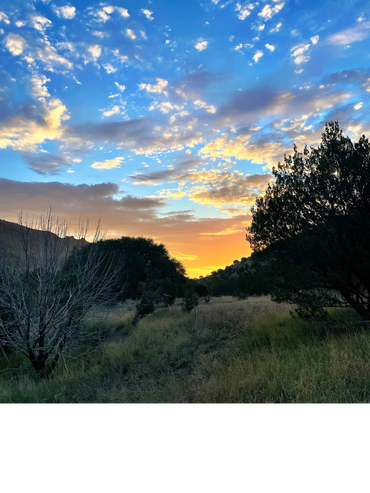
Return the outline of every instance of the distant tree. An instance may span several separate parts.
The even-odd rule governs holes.
[[[163,280],[167,279],[177,286],[181,292],[180,285],[185,283],[185,270],[182,264],[176,259],[171,257],[166,247],[162,244],[155,243],[152,238],[136,237],[124,237],[117,239],[112,239],[101,241],[101,247],[106,251],[121,259],[124,266],[120,271],[115,286],[115,292],[120,294],[122,285],[126,286],[125,292],[118,296],[123,302],[126,298],[135,299],[140,298],[141,294],[140,288],[141,282],[145,284],[148,273],[152,273],[156,268],[159,272],[159,276],[158,280]]]
[[[188,288],[185,294],[184,300],[183,300],[182,304],[182,308],[184,312],[190,313],[193,309],[197,307],[199,303],[199,297],[198,295],[193,288]]]
[[[264,196],[258,198],[252,210],[252,223],[248,229],[247,238],[254,252],[252,256],[270,280],[270,288],[277,301],[285,301],[298,304],[301,315],[325,315],[325,306],[350,306],[364,319],[370,320],[370,143],[363,135],[356,144],[344,136],[337,123],[331,122],[326,125],[321,144],[317,149],[305,147],[302,153],[294,146],[294,155],[285,158],[273,172],[275,183],[269,185]]]
[[[207,285],[202,283],[197,283],[197,284],[194,289],[198,296],[206,302],[208,303],[209,302],[211,298],[210,291]]]
[[[169,279],[167,278],[161,281],[160,280],[161,289],[162,287],[161,293],[162,299],[166,306],[172,306],[175,302],[178,291],[177,286]]]
[[[160,271],[158,269],[154,269],[147,273],[147,274],[145,283],[141,283],[140,287],[142,292],[139,303],[136,306],[136,312],[132,322],[135,327],[140,319],[154,312],[156,303],[159,303],[162,298],[163,288],[161,284],[159,279],[160,275]]]
[[[25,222],[23,216],[19,215],[19,226],[25,226],[19,229],[21,249],[19,256],[14,257],[8,250],[0,253],[0,343],[16,352],[22,353],[29,360],[40,378],[48,378],[64,353],[82,340],[81,322],[92,308],[107,301],[112,295],[111,288],[115,281],[117,263],[97,246],[97,242],[101,237],[99,225],[96,229],[93,242],[88,249],[77,248],[71,253],[67,236],[68,224],[55,218],[50,210],[41,215],[35,224]],[[80,225],[79,238],[86,238],[88,226]],[[34,242],[31,226],[39,230],[38,241]]]

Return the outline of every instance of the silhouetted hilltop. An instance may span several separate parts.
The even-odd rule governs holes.
[[[45,236],[45,232],[37,229],[34,229],[11,222],[0,219],[0,250],[6,251],[17,257],[21,257],[22,253],[22,244],[25,238],[26,238],[34,253],[37,253]],[[81,247],[86,245],[89,243],[84,239],[77,239],[72,236],[67,236],[63,238],[59,238],[56,234],[48,232],[48,234],[53,239],[66,242],[66,247],[65,249],[66,253],[72,251],[74,247]]]

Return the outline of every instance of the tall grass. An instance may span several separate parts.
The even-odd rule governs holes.
[[[13,359],[0,362],[0,402],[94,402],[161,403],[280,402],[365,402],[370,401],[370,334],[350,310],[335,310],[331,312],[332,323],[324,326],[290,317],[290,306],[273,304],[267,296],[240,301],[228,297],[222,297],[201,305],[191,314],[183,313],[179,306],[161,309],[140,321],[136,328],[132,326],[133,306],[120,305],[95,313],[86,321],[85,332],[89,337],[85,345],[67,356],[49,381],[38,381],[23,362]]]

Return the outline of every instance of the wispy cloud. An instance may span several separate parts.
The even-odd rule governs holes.
[[[370,36],[370,22],[361,22],[361,23],[352,28],[341,31],[332,35],[328,36],[327,40],[330,44],[341,45],[346,45],[366,39]]]

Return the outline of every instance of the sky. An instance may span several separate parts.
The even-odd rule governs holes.
[[[370,135],[370,0],[261,0],[257,2],[240,2],[236,0],[135,0],[95,3],[88,0],[58,1],[0,0],[0,218],[15,222],[21,209],[32,217],[51,206],[55,214],[70,221],[72,235],[79,218],[88,218],[93,226],[100,218],[102,229],[110,239],[124,235],[150,237],[165,244],[171,254],[183,262],[190,277],[205,275],[251,253],[244,232],[251,218],[250,207],[273,179],[271,171],[296,144],[300,148],[318,145],[326,121],[337,120],[347,135],[356,140],[363,134]]]

